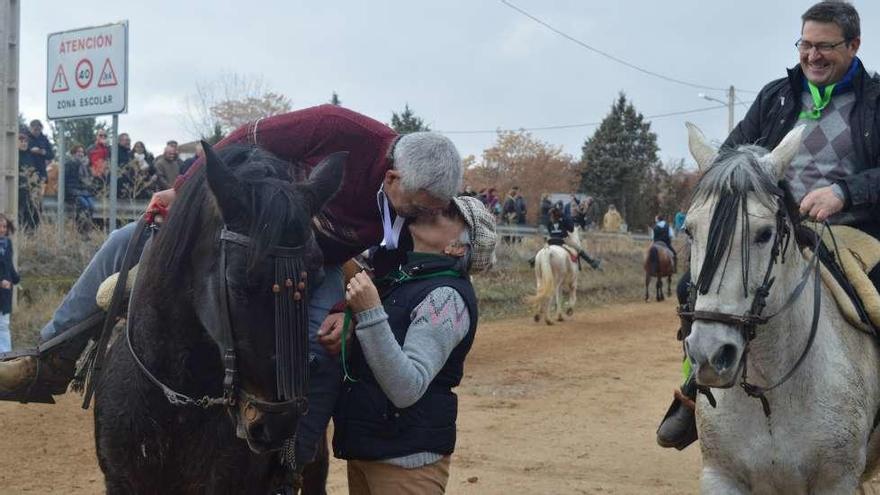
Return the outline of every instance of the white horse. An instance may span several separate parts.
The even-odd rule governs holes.
[[[792,223],[777,186],[801,143],[802,126],[791,131],[771,153],[755,146],[742,146],[716,159],[716,152],[694,126],[688,124],[690,150],[704,174],[694,195],[695,200],[688,213],[686,227],[693,240],[690,265],[694,274],[695,320],[685,346],[698,384],[710,389],[718,403],[714,408],[706,395],[697,400],[697,423],[703,460],[701,491],[708,494],[778,493],[783,494],[853,494],[878,465],[878,436],[873,425],[880,409],[880,361],[875,341],[846,322],[828,291],[818,279],[810,259],[801,255],[793,240],[786,253],[782,239]],[[764,312],[757,311],[767,322],[750,317],[759,288],[772,278]],[[774,260],[774,244],[781,253]],[[747,387],[734,386],[739,379]],[[803,291],[795,290],[803,282]]]
[[[552,305],[555,301],[556,307],[555,313],[557,321],[563,321],[563,305],[565,314],[572,316],[576,304],[579,267],[577,261],[571,259],[578,254],[573,254],[570,250],[558,245],[546,245],[535,255],[536,295],[529,298],[528,302],[536,306],[534,319],[537,323],[542,317],[548,326],[553,324],[550,314]],[[580,228],[576,225],[573,231],[566,237],[566,243],[581,250]],[[563,292],[568,295],[567,303],[563,304]]]

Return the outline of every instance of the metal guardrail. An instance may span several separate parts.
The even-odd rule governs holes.
[[[501,236],[524,236],[545,235],[546,230],[535,226],[525,225],[500,224],[496,225],[496,233]],[[625,235],[636,241],[647,241],[651,240],[650,234],[630,233],[623,232],[621,233],[612,233],[593,230],[586,231],[590,236],[601,237],[611,237]]]
[[[117,203],[117,218],[120,220],[129,221],[137,219],[145,211],[149,201],[147,200],[133,200],[119,199]],[[42,200],[42,211],[41,216],[53,219],[57,216],[57,197],[45,196]],[[95,205],[95,211],[92,218],[108,220],[110,217],[110,204],[108,199],[104,198],[103,200],[97,199]],[[65,213],[68,217],[72,217],[74,207],[72,203],[68,202],[65,208]]]

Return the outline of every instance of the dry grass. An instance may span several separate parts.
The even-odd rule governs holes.
[[[83,239],[70,223],[65,230],[64,243],[59,243],[54,225],[46,224],[31,235],[17,234],[15,240],[22,282],[19,286],[18,305],[12,316],[13,343],[16,348],[31,346],[37,342],[39,331],[51,317],[54,310],[104,240],[104,235],[96,230],[89,239]],[[647,241],[633,241],[628,235],[600,234],[591,233],[585,237],[584,244],[588,252],[603,259],[601,272],[592,270],[585,263],[580,276],[578,307],[591,307],[611,303],[639,301],[644,297],[644,283],[642,263]],[[497,251],[498,262],[491,272],[473,277],[480,302],[481,318],[485,320],[500,319],[531,314],[532,309],[522,301],[536,290],[534,272],[527,262],[543,245],[543,237],[531,237],[515,245],[500,244]]]
[[[644,296],[644,273],[642,267],[644,253],[648,245],[647,241],[635,241],[626,235],[590,234],[585,237],[584,246],[591,255],[601,257],[603,271],[596,271],[583,264],[578,287],[578,307],[594,307],[602,304],[641,301]],[[543,245],[543,237],[524,238],[521,244],[500,244],[497,250],[498,262],[491,272],[474,276],[474,281],[480,303],[481,319],[491,320],[532,314],[532,308],[523,301],[526,296],[534,294],[536,287],[534,269],[529,266],[528,261]]]
[[[105,235],[99,231],[93,232],[88,239],[79,234],[72,223],[66,224],[63,236],[63,242],[59,243],[55,224],[44,223],[32,234],[17,233],[14,237],[14,244],[18,257],[18,270],[22,279],[18,287],[18,304],[11,317],[11,328],[14,348],[19,348],[31,346],[37,343],[40,328],[51,318],[53,312],[78,276],[86,266],[103,241]]]

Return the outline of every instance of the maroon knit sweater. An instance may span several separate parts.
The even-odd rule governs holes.
[[[339,191],[313,222],[326,264],[339,264],[369,247],[378,245],[382,238],[382,222],[377,204],[376,195],[391,164],[388,155],[397,134],[387,126],[375,120],[342,107],[326,104],[259,120],[236,130],[218,144],[218,148],[230,143],[255,144],[285,160],[303,165],[308,172],[329,154],[340,151],[350,152],[346,165],[344,181]],[[191,166],[186,175],[178,178],[175,190],[201,166],[204,160],[200,159]]]

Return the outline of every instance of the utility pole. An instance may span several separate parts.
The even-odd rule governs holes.
[[[18,207],[18,154],[17,141],[18,137],[19,83],[19,39],[20,9],[19,0],[0,0],[0,51],[0,84],[3,88],[0,92],[0,138],[0,178],[2,182],[0,189],[0,212],[6,213],[13,221],[17,221]]]
[[[733,85],[730,85],[728,92],[728,130],[730,134],[733,130],[734,126],[734,117],[735,95],[735,89]]]
[[[726,105],[728,108],[728,134],[732,132],[734,128],[735,122],[734,112],[736,95],[735,97],[735,88],[732,84],[728,90],[728,97],[726,102],[703,93],[698,94],[699,97],[709,101],[712,101]]]

